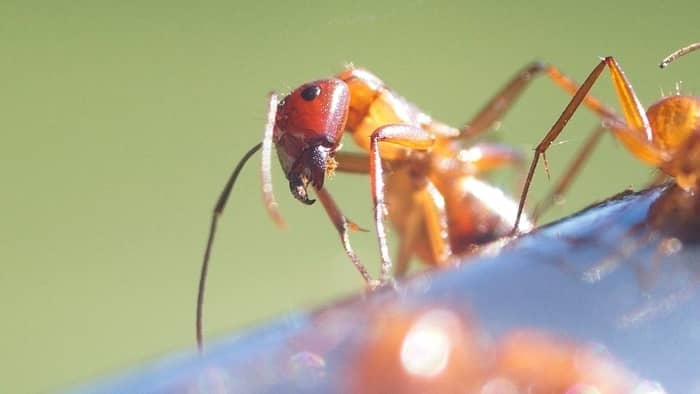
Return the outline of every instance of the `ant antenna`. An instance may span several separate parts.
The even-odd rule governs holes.
[[[201,351],[203,346],[202,335],[202,315],[206,280],[210,255],[215,235],[218,219],[222,213],[238,176],[248,159],[261,148],[262,143],[258,143],[247,152],[237,164],[234,170],[221,193],[213,211],[209,234],[202,264],[199,282],[197,303],[196,312],[196,336],[198,349]]]
[[[208,239],[201,268],[196,309],[196,339],[198,348],[201,353],[203,347],[202,320],[205,289],[211,250],[213,245],[218,221],[224,209],[234,185],[242,169],[246,163],[258,150],[263,149],[262,166],[263,193],[268,213],[278,225],[284,226],[284,222],[277,208],[277,204],[272,193],[271,172],[270,167],[272,142],[278,99],[277,95],[273,93],[269,97],[268,113],[263,142],[257,144],[244,154],[233,171],[219,197],[213,211]]]
[[[668,66],[672,62],[680,57],[685,55],[696,50],[700,49],[700,42],[696,42],[680,49],[672,53],[664,59],[662,61],[659,65],[660,68],[664,68]]]

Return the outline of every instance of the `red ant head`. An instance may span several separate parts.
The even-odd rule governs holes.
[[[218,218],[222,212],[239,174],[245,164],[257,150],[262,150],[261,167],[262,190],[266,209],[274,221],[280,226],[286,225],[278,210],[272,189],[271,166],[271,154],[273,141],[276,146],[281,164],[289,181],[292,194],[299,200],[307,204],[315,202],[308,198],[306,188],[310,182],[318,191],[322,188],[325,175],[333,171],[336,165],[334,157],[347,121],[349,102],[349,87],[340,79],[325,79],[302,85],[278,102],[278,95],[274,92],[269,95],[267,118],[263,140],[248,151],[237,164],[218,200],[214,210],[209,237],[202,266],[197,304],[196,331],[198,347],[202,350],[202,313],[205,283],[210,252],[212,246]]]
[[[279,159],[290,185],[290,189],[295,198],[308,205],[315,201],[308,198],[307,189],[309,183],[317,189],[322,188],[326,174],[332,172],[336,165],[334,157],[347,121],[349,102],[349,90],[346,84],[338,79],[324,79],[302,85],[283,98],[278,105],[273,136],[273,140],[276,145]]]

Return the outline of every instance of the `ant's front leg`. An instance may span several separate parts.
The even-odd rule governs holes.
[[[358,271],[370,289],[377,287],[380,284],[370,276],[366,268],[352,248],[349,239],[349,229],[360,229],[357,225],[350,221],[344,216],[335,202],[327,191],[323,189],[316,189],[317,196],[335,227],[341,239],[342,244],[347,256],[349,257],[352,263]]]
[[[383,283],[388,281],[392,265],[386,240],[385,218],[386,210],[382,158],[380,154],[379,143],[389,143],[407,148],[407,149],[424,150],[430,149],[434,145],[435,136],[418,127],[404,124],[389,124],[381,127],[374,131],[370,138],[370,170],[371,188],[374,210],[374,217],[379,245],[381,264],[379,281]]]

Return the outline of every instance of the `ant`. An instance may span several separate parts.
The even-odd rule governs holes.
[[[687,193],[694,194],[700,190],[700,97],[678,94],[662,98],[650,106],[645,112],[624,72],[614,57],[610,56],[601,59],[580,87],[563,75],[560,80],[565,83],[565,89],[573,93],[573,97],[550,130],[537,146],[525,182],[521,196],[513,232],[516,232],[535,170],[541,155],[548,172],[545,152],[562,131],[580,105],[584,104],[601,118],[603,127],[609,129],[618,140],[637,158],[660,169],[663,173],[674,178],[677,186]],[[587,94],[606,66],[610,71],[614,88],[623,112],[624,119],[597,100]],[[589,137],[589,142],[580,152],[555,189],[554,196],[561,195],[569,185],[578,168],[588,155],[600,133]],[[660,67],[664,68],[677,58],[700,48],[700,43],[695,43],[674,52],[661,62]]]
[[[460,130],[435,120],[399,95],[367,69],[347,67],[334,78],[323,79],[303,84],[282,98],[274,92],[269,95],[267,118],[263,140],[243,155],[226,184],[214,208],[200,276],[196,316],[197,345],[202,348],[202,311],[206,275],[217,223],[240,172],[247,161],[258,151],[262,150],[261,171],[263,198],[268,215],[281,227],[285,226],[273,193],[271,172],[272,150],[274,144],[292,195],[302,203],[309,205],[316,201],[309,198],[308,187],[312,187],[339,235],[345,252],[370,289],[389,283],[392,266],[386,239],[385,220],[389,220],[397,232],[399,241],[396,276],[404,275],[411,257],[416,256],[431,265],[444,266],[455,256],[470,252],[477,246],[505,236],[514,228],[528,230],[532,227],[526,217],[519,226],[515,223],[517,204],[501,190],[477,178],[480,174],[507,166],[524,169],[524,161],[519,152],[508,146],[482,143],[465,148],[461,141],[479,136],[503,116],[536,75],[544,73],[557,81],[549,66],[533,62],[522,69]],[[350,245],[349,231],[362,229],[344,215],[324,186],[324,179],[336,171],[369,174],[376,230],[381,260],[379,280],[373,279]],[[356,144],[367,153],[340,152],[341,139],[345,131],[351,134]]]

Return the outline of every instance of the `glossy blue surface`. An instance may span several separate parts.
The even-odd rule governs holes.
[[[669,392],[686,392],[700,385],[700,303],[697,291],[700,275],[697,245],[683,239],[694,238],[680,227],[669,233],[664,218],[650,216],[650,208],[665,194],[678,192],[671,188],[660,187],[637,194],[626,193],[497,247],[493,255],[465,259],[460,267],[421,274],[399,283],[396,290],[387,289],[368,296],[358,296],[310,313],[283,318],[258,330],[209,345],[203,355],[190,352],[169,357],[118,377],[85,387],[75,392],[105,393],[128,392],[170,393],[175,392],[337,392],[343,389],[343,373],[357,344],[367,339],[369,322],[367,311],[373,308],[420,308],[437,306],[473,316],[482,330],[495,337],[517,328],[525,327],[545,330],[581,343],[594,344],[612,355],[628,369],[640,377],[659,384]],[[693,224],[695,211],[681,213]],[[669,249],[669,243],[682,248],[678,250]]]

